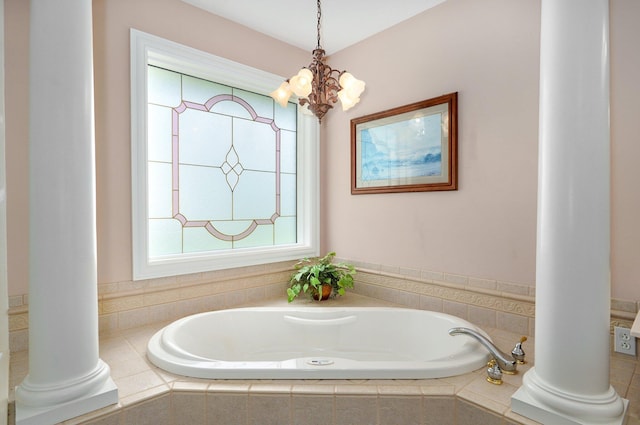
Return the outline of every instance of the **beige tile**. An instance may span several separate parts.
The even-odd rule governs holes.
[[[401,275],[406,276],[412,278],[420,278],[421,274],[421,271],[417,269],[410,268],[400,267],[399,271]]]
[[[20,351],[18,352],[11,352],[10,356],[9,377],[9,388],[11,389],[20,384],[26,376],[28,372],[29,367],[28,351]]]
[[[8,300],[8,307],[11,308],[19,307],[24,305],[23,298],[22,294],[17,296],[10,296]]]
[[[501,385],[496,385],[488,382],[485,376],[481,376],[469,383],[459,394],[464,394],[468,391],[475,392],[481,399],[485,399],[489,402],[494,402],[499,403],[505,407],[500,409],[500,413],[504,412],[511,404],[511,397],[518,387],[505,382]],[[477,398],[472,401],[478,400]]]
[[[424,424],[427,425],[455,425],[455,397],[425,397],[423,400]]]
[[[126,338],[121,336],[110,338],[102,338],[99,343],[99,354],[101,359],[108,363],[112,362],[123,361],[139,358],[139,354],[128,344]]]
[[[381,396],[378,398],[379,420],[379,424],[388,424],[421,425],[423,422],[422,407],[422,397],[410,396],[401,397],[391,396]]]
[[[469,287],[474,287],[484,289],[492,290],[496,290],[497,286],[497,281],[493,280],[486,279],[474,278],[470,277],[468,283]]]
[[[444,278],[446,282],[458,284],[463,285],[467,285],[469,281],[469,280],[468,276],[467,276],[445,273]]]
[[[241,305],[247,302],[245,290],[241,291],[232,291],[224,293],[225,299],[225,307],[230,308],[236,307]]]
[[[180,289],[168,289],[166,290],[162,290],[154,291],[143,294],[143,301],[145,306],[150,306],[154,305],[172,303],[180,300]]]
[[[368,385],[365,383],[361,384],[348,385],[340,384],[336,385],[335,390],[336,394],[340,396],[346,395],[350,395],[371,396],[374,398],[377,396],[378,392],[377,386],[373,385]]]
[[[206,394],[203,392],[196,393],[192,392],[172,392],[172,406],[173,424],[206,424],[206,407],[205,403],[206,399]]]
[[[473,306],[468,306],[468,320],[473,323],[481,327],[489,327],[496,328],[496,311],[491,309]]]
[[[480,370],[473,373],[444,378],[440,378],[436,381],[452,385],[456,388],[455,389],[456,393],[471,382],[481,375],[484,375],[484,367]]]
[[[325,395],[299,395],[294,393],[291,401],[292,405],[293,425],[325,425],[333,423],[334,397]]]
[[[278,425],[289,424],[291,419],[290,415],[291,411],[291,396],[288,394],[250,394],[248,402],[248,425]]]
[[[136,295],[117,297],[108,298],[103,299],[102,305],[102,309],[105,314],[110,313],[119,312],[129,310],[142,308],[144,305],[143,295]]]
[[[421,273],[421,278],[428,281],[444,281],[444,273],[440,272],[431,271],[427,271],[423,270]]]
[[[197,381],[189,380],[179,380],[181,381],[176,381],[171,384],[171,387],[174,392],[198,392],[203,394],[207,391],[210,384],[208,381],[202,380]]]
[[[178,318],[177,313],[177,305],[174,303],[170,303],[168,304],[164,304],[156,305],[148,307],[148,317],[149,323],[153,323],[164,322],[172,321]]]
[[[397,290],[399,291],[395,291],[394,296],[391,301],[405,307],[417,309],[420,307],[420,301],[419,297],[417,297],[415,293],[402,291]]]
[[[610,365],[610,381],[623,384],[627,386],[630,385],[634,375],[635,364],[631,362],[626,362],[612,359]]]
[[[86,425],[120,425],[121,412],[119,412],[92,420],[86,421],[81,422]]]
[[[121,416],[123,424],[148,425],[172,425],[171,407],[171,396],[167,394],[142,403],[131,406],[123,409]]]
[[[373,395],[368,396],[364,395],[359,396],[357,395],[349,396],[345,394],[335,398],[335,424],[365,425],[378,424],[377,415],[378,417],[377,406],[377,396]]]
[[[419,303],[419,308],[423,310],[427,310],[431,311],[442,312],[443,310],[443,302],[441,298],[433,297],[425,295],[420,295],[419,298],[420,302]]]
[[[631,301],[616,299],[611,299],[611,309],[633,313],[637,313],[637,304],[635,301]]]
[[[333,395],[335,392],[335,386],[333,385],[312,384],[298,385],[293,384],[292,389],[292,394],[302,394],[327,395]]]
[[[400,267],[398,266],[385,265],[381,265],[380,268],[381,271],[386,273],[399,274],[400,272]]]
[[[9,334],[9,345],[11,353],[18,352],[28,350],[29,346],[29,338],[28,331],[26,328],[25,330],[11,331]]]
[[[147,347],[150,338],[163,326],[159,325],[157,330],[155,326],[146,327],[137,329],[140,331],[135,333],[126,335],[127,341],[134,350],[142,357],[146,357]]]
[[[290,394],[292,388],[290,384],[275,382],[261,382],[259,383],[251,384],[249,391],[251,395],[256,394]]]
[[[111,378],[116,379],[131,376],[149,370],[149,366],[144,359],[137,355],[136,357],[127,359],[118,359],[118,358],[108,361],[104,360],[109,366],[111,370]]]
[[[151,322],[148,307],[118,312],[118,328],[121,330],[125,330],[133,328],[137,328],[142,326],[147,325]]]
[[[150,388],[146,390],[129,395],[125,396],[119,393],[119,405],[124,408],[137,405],[144,402],[154,399],[161,396],[170,394],[170,389],[168,385],[163,385]]]
[[[489,411],[496,415],[502,415],[508,408],[508,406],[505,406],[502,401],[500,402],[494,400],[490,395],[486,395],[478,394],[465,388],[464,388],[457,393],[457,400],[460,402],[467,402],[477,406],[481,406],[488,411]],[[488,383],[488,385],[494,385],[492,384]],[[458,407],[460,406],[458,403]]]
[[[29,324],[28,315],[27,311],[22,313],[14,313],[8,316],[9,324],[8,324],[10,332],[28,329]]]
[[[538,422],[522,416],[514,412],[509,409],[505,414],[505,425],[540,425],[540,423]]]
[[[247,424],[248,416],[248,403],[249,397],[247,393],[240,393],[235,394],[217,393],[207,393],[206,402],[207,425],[221,425],[226,424],[243,425]]]
[[[417,385],[378,385],[378,392],[380,396],[421,396],[422,392],[421,387]]]
[[[451,396],[455,395],[455,386],[448,384],[434,384],[424,385],[424,384],[420,386],[423,396]]]
[[[528,317],[518,315],[502,312],[497,312],[497,328],[505,330],[523,335],[528,335],[529,329],[529,322]]]
[[[467,304],[444,300],[443,303],[443,312],[449,314],[462,318],[466,320],[468,316],[467,309]]]
[[[257,287],[255,288],[250,288],[246,290],[246,299],[248,303],[251,303],[261,301],[265,299],[266,298],[266,294],[265,287]]]
[[[213,393],[248,393],[250,388],[251,384],[244,381],[240,382],[228,381],[216,381],[209,384],[207,391]]]
[[[122,409],[121,405],[117,404],[114,404],[88,413],[84,415],[67,420],[62,422],[61,425],[77,425],[96,424],[107,425],[118,424],[119,422],[114,421],[119,420]]]
[[[117,313],[107,314],[100,314],[98,318],[99,322],[99,331],[100,335],[108,334],[117,331]]]
[[[463,400],[457,400],[456,405],[457,425],[502,425],[502,417],[483,409],[476,405],[467,402]]]
[[[120,398],[126,397],[155,387],[168,388],[163,380],[156,374],[152,371],[148,370],[143,372],[120,378],[114,378],[114,381],[118,388]]]
[[[498,281],[497,284],[497,291],[504,292],[512,294],[523,295],[529,295],[529,286],[512,283],[508,282],[504,282]]]

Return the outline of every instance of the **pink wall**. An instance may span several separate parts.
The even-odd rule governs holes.
[[[636,0],[612,0],[610,4],[611,17],[610,30],[611,52],[611,87],[612,187],[611,191],[612,201],[612,295],[617,298],[640,301],[640,211],[640,168],[638,164],[640,157],[640,84],[638,80],[640,73],[640,50],[637,45],[640,38],[640,3]]]
[[[323,121],[322,228],[323,249],[336,250],[342,258],[533,285],[535,280],[539,34],[539,1],[486,0],[482,2],[450,0],[431,10],[332,56],[329,62],[337,68],[347,69],[368,83],[360,104],[347,113],[332,110]],[[98,233],[98,277],[100,283],[131,280],[129,52],[129,27],[135,28],[283,76],[310,62],[310,53],[284,44],[175,0],[94,0]],[[459,190],[454,192],[365,195],[350,196],[350,155],[349,122],[352,118],[455,91],[459,92]],[[635,284],[640,273],[640,226],[635,222],[640,212],[640,192],[636,187],[640,172],[634,164],[640,156],[640,107],[637,101],[640,97],[640,52],[632,43],[640,38],[640,3],[635,0],[611,0],[612,115],[612,276],[614,297],[629,300],[640,299],[640,285]],[[5,0],[8,227],[9,295],[25,294],[27,287],[28,170],[28,74],[28,1]]]
[[[328,121],[324,141],[327,145],[324,181],[325,243],[344,257],[388,265],[443,272],[525,284],[533,284],[535,271],[539,38],[539,2],[500,0],[477,2],[449,0],[439,6],[332,57],[332,63],[344,67],[368,83],[360,104],[347,113],[334,112]],[[459,97],[459,191],[386,194],[350,195],[350,158],[349,119],[456,91]]]
[[[337,251],[341,257],[392,266],[443,272],[530,285],[535,283],[540,1],[489,0],[481,2],[450,0],[433,9],[333,56],[330,64],[348,70],[368,83],[359,105],[346,113],[336,111],[329,113],[323,136],[324,149],[323,200],[323,248]],[[350,119],[455,91],[459,92],[459,190],[455,192],[358,195],[350,195]],[[639,29],[640,3],[633,0],[611,0],[612,138],[613,189],[612,196],[612,296],[619,299],[640,300],[640,227],[636,219],[640,216],[639,168],[634,165],[640,157],[640,85],[636,82],[640,71]]]
[[[130,114],[129,29],[134,28],[279,75],[287,75],[308,62],[308,53],[191,6],[179,0],[94,0],[94,32],[95,84],[98,253],[98,283],[129,281],[132,277],[131,250]],[[7,132],[8,242],[9,296],[28,293],[28,247],[24,229],[28,229],[28,31],[28,0],[7,0],[6,4],[7,82]]]

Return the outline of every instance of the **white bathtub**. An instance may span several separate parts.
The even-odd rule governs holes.
[[[484,366],[488,359],[488,352],[472,338],[452,337],[447,332],[451,327],[464,326],[483,332],[469,322],[447,314],[411,309],[383,307],[270,307],[244,308],[216,311],[193,315],[176,321],[156,333],[149,341],[147,354],[152,363],[169,372],[199,378],[224,379],[411,379],[448,377],[466,373]]]

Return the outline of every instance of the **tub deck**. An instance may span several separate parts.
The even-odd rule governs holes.
[[[306,423],[311,416],[324,425],[337,424],[386,424],[399,423],[471,425],[476,423],[508,425],[517,424],[532,425],[537,423],[510,411],[510,397],[521,386],[522,374],[532,366],[535,339],[531,338],[524,344],[529,363],[519,367],[518,375],[505,375],[503,385],[497,386],[486,382],[484,368],[459,376],[447,378],[407,380],[206,380],[173,375],[154,366],[146,359],[146,348],[149,338],[168,323],[158,324],[100,336],[100,356],[111,368],[112,376],[119,390],[120,403],[64,422],[68,425],[87,424],[99,425],[150,424],[157,425],[221,423],[243,425],[280,425]],[[614,355],[612,359],[612,383],[620,395],[639,394],[640,390],[632,385],[635,363]],[[11,389],[23,381],[28,369],[27,351],[12,353],[10,383]],[[495,329],[483,327],[498,347],[507,352],[521,335]],[[389,303],[349,293],[346,297],[328,302],[357,306],[396,306]],[[287,305],[286,300],[280,299],[256,304],[263,306]],[[640,425],[635,417],[630,417],[629,425]]]

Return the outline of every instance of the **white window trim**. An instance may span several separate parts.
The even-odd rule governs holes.
[[[131,28],[131,87],[132,223],[133,279],[138,280],[292,260],[308,256],[317,256],[319,252],[319,126],[315,117],[302,113],[298,107],[298,136],[297,153],[298,169],[297,202],[298,242],[294,244],[167,256],[160,259],[149,260],[147,208],[147,65],[156,65],[197,77],[266,95],[280,85],[284,78],[157,37]]]

